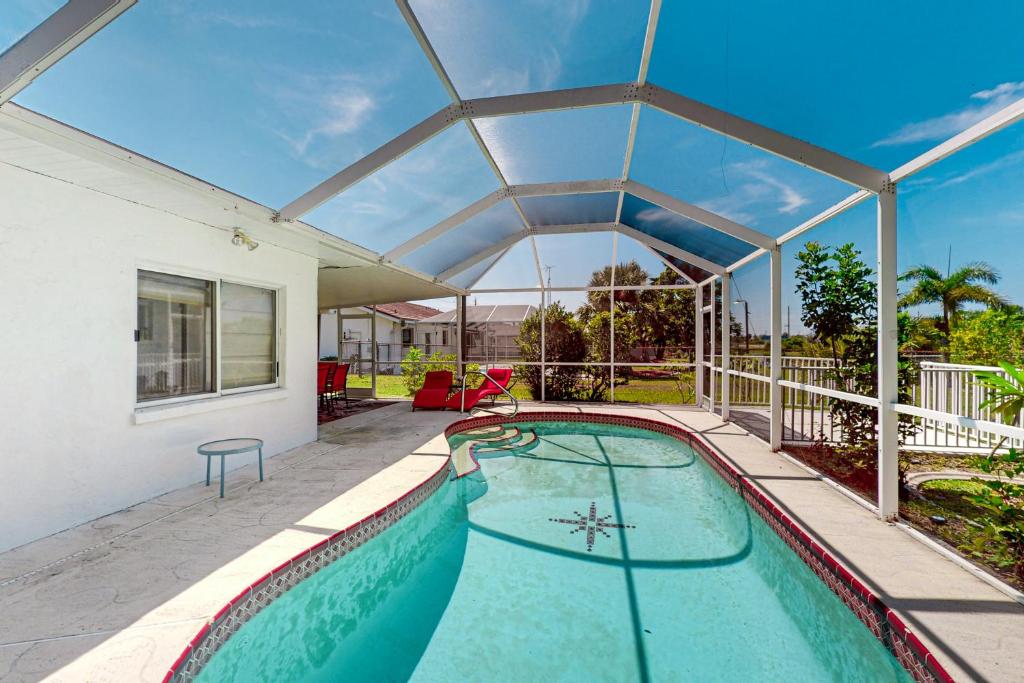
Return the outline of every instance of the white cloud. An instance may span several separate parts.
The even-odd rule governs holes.
[[[993,114],[1024,95],[1024,81],[1001,83],[993,88],[979,91],[971,95],[972,103],[962,109],[940,116],[904,125],[892,134],[874,143],[871,147],[893,146],[928,141],[939,141],[950,137]]]
[[[322,97],[321,105],[323,113],[318,123],[298,138],[287,138],[298,156],[304,156],[311,144],[319,137],[334,138],[356,132],[362,127],[369,115],[376,107],[376,102],[370,94],[359,89],[354,88],[332,93]]]

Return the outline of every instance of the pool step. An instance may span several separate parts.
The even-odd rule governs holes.
[[[519,428],[496,425],[497,429],[487,428],[470,432],[464,432],[463,435],[473,434],[473,438],[468,439],[457,446],[452,455],[452,460],[456,477],[461,477],[479,468],[473,457],[479,457],[486,453],[499,452],[511,450],[523,440],[524,436]],[[485,432],[484,437],[480,437],[480,432]]]

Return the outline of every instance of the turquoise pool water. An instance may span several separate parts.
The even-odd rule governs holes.
[[[201,673],[200,681],[445,681],[910,681],[895,659],[719,476],[684,443],[643,430],[611,426],[542,422],[519,427],[537,434],[537,442],[517,450],[481,454],[481,471],[445,485],[396,525],[289,591],[243,626],[214,656]]]

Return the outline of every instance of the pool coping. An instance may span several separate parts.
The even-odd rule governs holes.
[[[445,439],[463,432],[494,425],[539,422],[582,422],[640,428],[672,437],[692,447],[745,501],[894,656],[915,681],[930,683],[952,683],[953,679],[930,651],[883,600],[870,590],[819,544],[796,522],[782,511],[760,487],[722,458],[704,438],[682,427],[653,419],[635,416],[555,411],[532,411],[515,416],[493,415],[467,418],[453,423],[444,430]],[[250,584],[219,610],[190,641],[164,675],[164,683],[192,681],[219,648],[255,614],[289,589],[396,523],[429,497],[450,477],[454,455],[449,447],[449,456],[436,471],[394,501],[293,556]],[[468,450],[475,467],[459,476],[478,471],[479,465],[472,446]]]

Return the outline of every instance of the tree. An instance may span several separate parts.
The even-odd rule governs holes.
[[[800,263],[796,270],[797,290],[802,295],[802,321],[813,331],[815,338],[831,349],[835,366],[827,374],[840,390],[871,396],[877,395],[877,338],[875,288],[871,280],[872,270],[860,259],[860,253],[849,243],[834,249],[810,241],[796,257]],[[868,450],[877,443],[877,411],[874,407],[843,400],[832,400],[829,405],[831,418],[841,426],[846,442],[855,449]],[[901,361],[898,365],[899,400],[908,403],[916,369],[911,362]],[[899,317],[899,343],[903,346],[909,339],[909,315]],[[912,419],[900,415],[900,432],[903,439],[913,428]]]
[[[874,284],[868,279],[873,272],[860,259],[860,254],[850,242],[833,250],[813,240],[807,243],[797,257],[799,264],[795,272],[797,283],[796,288],[802,299],[802,322],[814,332],[815,339],[830,348],[834,362],[839,365],[843,342],[859,329],[872,323],[875,313],[876,298]]]
[[[995,365],[1001,361],[1007,360],[1013,363],[1024,363],[1024,314],[1019,310],[1004,309],[963,314],[949,336],[950,361],[957,363],[989,365]]]
[[[546,306],[544,316],[546,327],[544,338],[546,349],[545,355],[548,362],[559,362],[582,363],[586,361],[587,346],[583,327],[573,314],[556,301]],[[548,366],[547,371],[545,397],[549,400],[576,400],[579,378],[585,368],[581,366]],[[541,311],[537,310],[522,323],[517,341],[523,362],[541,362]],[[541,399],[541,388],[545,380],[539,365],[523,365],[516,368],[517,375],[524,378],[533,399]]]
[[[900,280],[914,283],[913,288],[900,299],[900,306],[912,306],[931,303],[941,304],[942,316],[941,330],[948,337],[951,331],[951,325],[964,306],[970,303],[978,303],[994,308],[1000,308],[1008,303],[1002,296],[987,286],[998,284],[1000,277],[997,271],[991,266],[983,262],[975,262],[960,268],[944,278],[936,268],[925,265],[917,266],[908,270],[900,276]]]
[[[630,261],[617,265],[615,272],[615,286],[640,286],[649,284],[649,275],[636,260]],[[629,290],[616,290],[616,304],[635,311],[639,309],[645,299],[649,299],[647,291]],[[585,316],[592,312],[609,311],[610,307],[609,296],[609,291],[592,291],[587,293],[587,302],[585,310],[581,309],[581,314]],[[592,287],[606,287],[611,285],[611,265],[593,272],[588,285]]]
[[[695,343],[695,317],[694,289],[685,290],[651,290],[644,293],[648,295],[639,313],[639,324],[645,331],[648,344],[654,347],[656,360],[664,360],[666,348],[674,346],[693,347]],[[674,271],[666,267],[651,283],[657,285],[679,285],[688,282]]]

